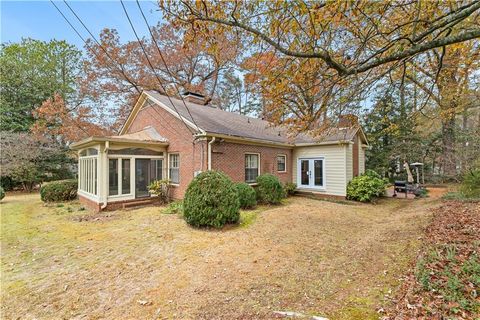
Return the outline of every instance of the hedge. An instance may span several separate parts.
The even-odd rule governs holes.
[[[279,204],[285,195],[283,187],[281,183],[277,177],[271,174],[263,174],[257,177],[256,181],[257,185],[256,192],[257,190],[257,200],[263,203],[270,204]]]
[[[257,202],[256,197],[256,193],[253,187],[246,183],[242,182],[235,184],[238,194],[241,208],[246,209],[251,208],[256,206]]]
[[[77,197],[77,191],[78,185],[77,180],[62,180],[50,182],[44,185],[40,188],[40,192],[41,200],[45,202],[57,202],[73,200]]]

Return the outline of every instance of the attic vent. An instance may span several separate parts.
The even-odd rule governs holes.
[[[206,105],[207,103],[206,97],[203,95],[196,93],[187,91],[183,93],[183,97],[186,101],[197,104]]]

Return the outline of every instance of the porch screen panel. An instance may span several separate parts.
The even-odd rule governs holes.
[[[122,159],[122,194],[129,194],[130,192],[130,159]]]
[[[118,195],[118,163],[119,159],[109,159],[109,194],[110,196],[114,195]]]
[[[98,164],[98,158],[95,156],[88,156],[79,158],[78,179],[78,189],[86,193],[94,195],[98,195],[98,188],[97,184],[98,180],[97,168]]]

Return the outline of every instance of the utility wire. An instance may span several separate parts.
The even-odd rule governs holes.
[[[125,78],[126,78],[128,82],[132,83],[133,87],[135,88],[138,93],[142,92],[137,87],[130,79],[127,75],[122,65],[117,62],[100,43],[88,28],[82,20],[76,13],[69,5],[65,0],[64,2],[77,19],[97,44],[107,56],[113,63],[119,66],[120,70]],[[50,1],[55,7],[65,20],[75,32],[82,40],[88,48],[88,43],[85,39],[77,30],[69,20],[52,0]],[[181,120],[190,132],[193,133],[190,127],[185,123],[183,118],[178,111],[168,95],[167,95],[174,108]],[[99,55],[93,50],[92,51],[95,56],[100,59]],[[154,108],[155,111],[160,114],[158,110]]]
[[[65,4],[74,15],[81,24],[97,44],[107,56],[110,59],[116,64],[117,64],[123,75],[127,80],[127,81],[131,83],[138,93],[141,93],[141,91],[135,83],[128,77],[124,68],[123,65],[114,60],[108,52],[101,44],[87,27],[82,20],[71,7],[67,2],[66,0],[62,0]],[[58,11],[60,9],[54,4],[52,0],[50,0],[55,6],[56,7]],[[67,18],[60,12],[65,19]],[[86,43],[85,39],[84,42]]]
[[[138,0],[136,0],[137,5],[139,9],[151,36],[153,42],[159,54],[168,74],[173,78],[172,74],[165,59],[153,34],[147,19],[142,9]],[[178,87],[174,81],[172,81],[173,84],[187,111],[190,117],[194,124],[198,127],[194,119],[179,90]]]
[[[148,55],[143,44],[138,35],[132,22],[124,4],[123,0],[119,0],[123,8],[125,14],[134,34],[143,52],[150,67],[154,74],[162,89],[165,93],[170,102],[180,117],[182,121],[189,130],[191,130],[190,128],[185,122],[183,118],[180,114],[175,105],[168,94],[167,95],[166,90],[161,81],[153,65],[150,60]],[[199,127],[194,123],[197,128]],[[194,133],[196,133],[191,131],[193,135]],[[189,111],[190,117],[191,115]]]

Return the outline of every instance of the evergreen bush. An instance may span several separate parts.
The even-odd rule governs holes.
[[[236,186],[239,198],[241,208],[244,209],[255,207],[257,203],[256,198],[256,193],[253,187],[246,183],[242,182],[240,183],[236,183],[235,187]]]
[[[277,177],[269,173],[258,176],[256,180],[257,184],[256,192],[257,190],[257,200],[263,203],[270,204],[280,204],[281,200],[285,195],[284,190],[281,183]]]
[[[183,201],[184,217],[187,223],[196,227],[210,227],[221,228],[227,223],[238,223],[240,215],[239,213],[240,203],[238,193],[234,183],[223,173],[215,171],[207,171],[201,173],[194,178],[188,187]]]
[[[288,182],[284,184],[283,189],[284,187],[284,192],[286,196],[293,195],[295,194],[297,186],[296,184],[291,182]]]
[[[41,200],[45,202],[52,202],[67,201],[75,199],[77,195],[78,184],[76,180],[61,180],[59,181],[54,181],[46,184],[41,187],[40,192]]]
[[[463,176],[463,179],[462,184],[460,188],[460,191],[465,197],[470,198],[480,198],[480,169],[472,169]]]
[[[5,196],[5,192],[2,186],[0,186],[0,202]]]

